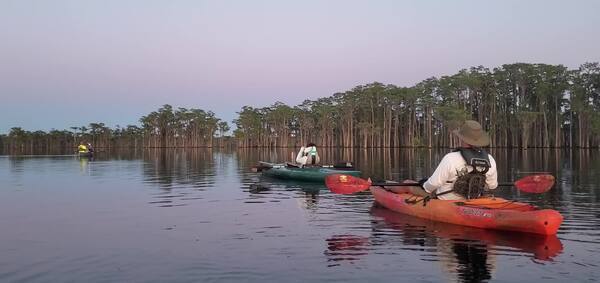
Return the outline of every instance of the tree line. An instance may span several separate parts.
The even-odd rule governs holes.
[[[224,146],[232,142],[224,135],[230,129],[228,123],[216,117],[213,112],[200,109],[174,108],[167,104],[139,119],[141,126],[133,125],[128,125],[124,127],[117,126],[112,129],[108,127],[103,123],[91,123],[87,126],[72,127],[68,130],[52,130],[48,132],[40,131],[26,131],[19,127],[13,127],[7,135],[0,135],[0,148],[7,152],[17,152],[56,153],[76,147],[80,142],[91,143],[94,147],[106,149],[117,147],[144,148],[159,147],[203,147]]]
[[[297,146],[312,142],[329,147],[454,147],[458,141],[450,132],[468,118],[479,121],[491,135],[491,146],[520,148],[539,147],[576,147],[587,148],[600,146],[600,67],[598,63],[586,63],[573,71],[561,65],[515,63],[491,69],[480,66],[462,70],[455,75],[429,78],[411,87],[403,87],[375,82],[370,84],[357,86],[350,90],[315,100],[307,100],[296,106],[289,106],[279,101],[268,107],[257,108],[246,106],[238,112],[239,116],[234,122],[237,127],[233,134],[241,147],[274,147]]]
[[[491,135],[491,146],[520,148],[539,147],[600,147],[600,66],[598,62],[582,64],[578,69],[570,70],[562,65],[515,63],[491,69],[481,66],[464,69],[453,75],[428,78],[411,87],[403,87],[375,82],[354,87],[350,90],[291,106],[278,102],[266,107],[245,106],[238,112],[232,137],[226,135],[230,129],[229,124],[216,117],[213,112],[200,109],[174,108],[167,104],[139,119],[140,124],[111,129],[103,123],[92,123],[87,126],[73,127],[69,130],[27,131],[17,127],[11,129],[8,135],[0,135],[0,147],[7,151],[30,151],[35,149],[47,152],[59,148],[74,148],[81,141],[90,142],[97,147],[131,147],[135,148],[236,146],[241,147],[296,147],[312,142],[325,147],[371,148],[384,147],[454,147],[458,142],[450,132],[466,119],[478,120]]]

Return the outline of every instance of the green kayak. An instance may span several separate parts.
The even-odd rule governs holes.
[[[259,162],[258,171],[263,172],[263,175],[270,177],[281,179],[302,181],[311,182],[324,182],[326,176],[332,174],[341,174],[341,173],[354,176],[360,176],[361,172],[354,169],[351,164],[345,165],[314,166],[301,168],[291,164],[279,164],[264,162]]]

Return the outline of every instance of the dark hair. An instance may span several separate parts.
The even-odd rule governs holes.
[[[308,147],[316,146],[316,144],[315,144],[311,142],[312,143],[308,143],[307,146]]]

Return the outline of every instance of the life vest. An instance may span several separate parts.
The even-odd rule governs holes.
[[[485,150],[477,148],[459,148],[454,151],[459,151],[468,166],[472,167],[472,171],[458,172],[457,171],[458,177],[454,183],[451,191],[460,195],[467,199],[480,198],[485,192],[487,187],[486,178],[486,174],[489,170],[491,166],[488,153]]]
[[[310,158],[310,162],[309,163],[313,165],[317,163],[316,156],[317,158],[317,151],[315,146],[312,146],[308,148],[307,147],[308,151],[304,149],[303,156],[306,156]]]

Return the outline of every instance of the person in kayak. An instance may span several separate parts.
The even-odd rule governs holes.
[[[88,148],[83,141],[81,142],[80,143],[78,147],[78,152],[81,153],[86,153],[88,152]]]
[[[301,147],[301,148],[296,158],[296,163],[301,167],[303,167],[307,165],[316,165],[320,162],[320,158],[317,151],[316,144],[312,143],[308,143],[305,147]]]
[[[432,175],[428,178],[423,179],[419,181],[420,187],[408,187],[403,190],[398,187],[392,191],[399,192],[409,192],[419,196],[436,198],[446,200],[458,200],[476,198],[488,191],[495,189],[498,185],[496,163],[493,157],[479,147],[488,146],[491,138],[483,131],[482,127],[477,121],[467,120],[462,124],[460,128],[451,132],[460,139],[460,146],[455,150],[445,155]]]
[[[87,148],[89,152],[93,153],[94,152],[94,148],[92,147],[91,143],[88,142],[87,144]]]

